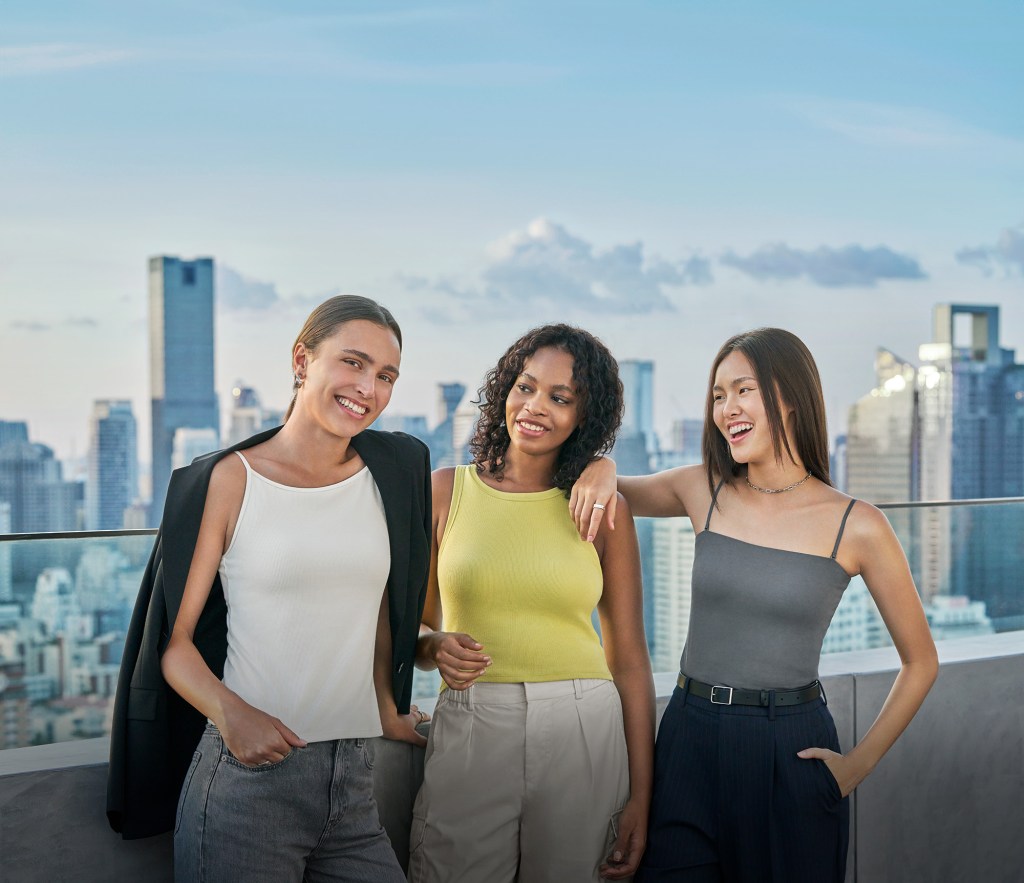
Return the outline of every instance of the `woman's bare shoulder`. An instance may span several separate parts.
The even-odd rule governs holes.
[[[246,470],[245,465],[237,454],[231,453],[221,458],[214,467],[211,474],[208,498],[215,498],[230,499],[236,496],[240,499],[244,492],[246,481]]]

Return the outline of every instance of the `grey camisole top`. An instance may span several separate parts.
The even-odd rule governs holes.
[[[759,546],[710,531],[710,523],[722,482],[715,490],[704,529],[695,539],[690,622],[681,660],[681,672],[699,681],[748,689],[791,689],[816,681],[823,638],[844,592],[851,579],[836,559],[846,522],[856,500],[852,500],[844,513],[830,557]]]

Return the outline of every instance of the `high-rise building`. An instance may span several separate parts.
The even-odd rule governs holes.
[[[123,527],[125,510],[135,502],[138,493],[136,424],[130,401],[97,400],[94,404],[90,424],[89,470],[86,488],[86,525],[89,530],[117,530]]]
[[[46,568],[38,575],[32,607],[32,617],[41,623],[47,635],[52,637],[59,632],[67,632],[81,612],[77,599],[71,574],[65,568]]]
[[[1024,365],[1015,362],[1015,351],[999,346],[999,306],[988,305],[940,304],[934,308],[934,340],[919,347],[919,369],[882,350],[876,364],[880,385],[851,409],[849,440],[849,493],[875,501],[902,499],[928,501],[979,499],[1024,495]],[[1024,556],[1024,532],[1004,506],[923,507],[904,519],[892,514],[891,519],[905,546],[925,603],[937,596],[964,595],[983,602],[996,630],[1019,627],[1024,620],[1024,594],[1021,590],[1020,562]]]
[[[13,600],[13,579],[11,547],[13,543],[5,542],[0,542],[0,604]],[[11,505],[6,502],[0,502],[0,534],[11,533]]]
[[[219,417],[214,384],[214,261],[208,257],[185,262],[176,257],[159,256],[149,259],[149,274],[152,431],[152,492],[151,521],[155,523],[161,516],[171,469],[174,434],[180,428],[211,429],[219,435]]]
[[[703,419],[685,418],[674,420],[671,426],[669,448],[656,450],[651,457],[654,471],[663,471],[681,466],[701,464],[703,457],[702,451]]]
[[[80,483],[64,481],[62,468],[53,451],[45,445],[26,441],[15,441],[0,448],[0,501],[10,504],[10,532],[18,533],[68,531],[80,529],[79,516],[83,495]]]
[[[479,406],[468,398],[456,411],[453,416],[451,425],[452,453],[454,465],[470,462],[470,454],[469,445],[474,435],[480,414]]]
[[[182,468],[192,463],[196,458],[219,449],[219,440],[216,430],[211,428],[180,428],[175,431],[172,446],[172,469]]]
[[[964,637],[973,637],[990,634],[994,632],[991,620],[986,614],[986,604],[981,601],[973,601],[965,596],[940,596],[933,599],[924,609],[933,635],[936,640]]]
[[[1015,352],[999,345],[999,306],[947,304],[935,306],[933,343],[921,347],[921,358],[931,363],[931,396],[922,396],[921,483],[945,500],[1024,496],[1024,365],[1015,362]],[[998,506],[961,507],[949,515],[948,542],[952,550],[949,594],[968,594],[973,601],[983,601],[996,629],[1019,622],[1024,610],[1024,594],[1021,590],[1020,562],[1024,556],[1024,537],[1017,522]]]
[[[20,421],[6,421],[0,420],[0,449],[9,444],[18,442],[25,443],[29,442],[27,423]]]
[[[876,387],[850,407],[846,443],[846,474],[847,492],[852,496],[872,503],[909,501],[917,498],[916,478],[917,408],[916,367],[887,350],[879,348],[875,359]]]
[[[830,475],[834,486],[842,492],[848,493],[848,437],[845,433],[836,435],[830,455]]]
[[[437,388],[438,393],[437,406],[437,421],[428,443],[433,468],[447,467],[457,465],[463,461],[457,458],[454,441],[455,423],[456,413],[466,393],[466,385],[456,382],[451,383],[438,383]]]
[[[867,586],[860,576],[855,576],[843,594],[823,640],[822,653],[841,652],[869,649],[891,645],[892,641]]]
[[[691,602],[691,581],[695,544],[694,530],[688,518],[643,519],[651,523],[653,559],[651,586],[645,585],[645,608],[647,596],[651,598],[653,609],[650,614],[645,610],[645,624],[648,634],[653,669],[657,672],[674,671],[678,669],[680,657],[688,630]]]
[[[917,367],[886,349],[878,348],[875,359],[876,386],[850,408],[845,443],[845,486],[840,489],[852,496],[872,503],[913,501],[919,499],[919,399]],[[915,574],[922,574],[921,526],[935,514],[912,509],[899,511],[898,517],[890,519]],[[920,580],[918,588],[926,599],[943,590],[941,575],[946,552],[937,548],[931,548],[932,560],[927,566],[927,575]],[[852,644],[833,641],[833,645],[854,650]],[[851,612],[850,623],[858,622],[859,612]],[[837,614],[845,623],[846,607]],[[848,591],[852,599],[855,593]]]
[[[281,425],[283,421],[283,413],[275,410],[264,407],[256,390],[250,387],[244,386],[240,380],[232,390],[232,407],[230,413],[229,428],[223,443],[225,447],[233,445],[259,432]]]
[[[619,364],[619,373],[624,389],[624,412],[620,433],[620,437],[642,436],[647,452],[652,453],[657,450],[658,444],[654,428],[653,384],[654,362],[645,360],[621,360]]]
[[[373,428],[385,431],[402,432],[417,438],[430,446],[431,434],[428,428],[426,415],[418,415],[384,414],[375,421]]]

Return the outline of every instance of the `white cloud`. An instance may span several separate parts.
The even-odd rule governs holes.
[[[1015,228],[1006,228],[1001,232],[995,245],[964,248],[956,253],[956,257],[959,262],[975,266],[983,270],[989,276],[996,266],[1001,266],[1005,271],[1024,273],[1024,224]]]
[[[611,314],[637,314],[675,310],[666,289],[711,282],[710,262],[698,255],[674,263],[646,253],[642,241],[600,249],[548,219],[538,218],[522,230],[513,231],[490,245],[486,252],[487,263],[476,282],[464,285],[447,278],[430,280],[419,277],[404,277],[405,289],[426,298],[426,293],[441,294],[447,300],[446,309],[439,309],[436,299],[427,308],[432,321],[462,317],[494,318],[517,315],[526,305]]]
[[[745,258],[730,251],[720,258],[720,263],[734,268],[758,280],[788,280],[803,277],[822,287],[874,287],[879,281],[895,279],[926,279],[927,275],[914,258],[894,251],[885,246],[869,248],[854,244],[839,248],[824,246],[811,250],[793,248],[783,243],[765,245]]]

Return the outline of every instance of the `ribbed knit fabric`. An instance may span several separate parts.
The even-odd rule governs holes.
[[[691,610],[688,633],[680,664],[682,673],[706,683],[753,689],[793,689],[816,681],[823,639],[842,596],[851,579],[836,559],[847,517],[841,522],[831,557],[759,546],[711,531],[710,526],[715,503],[713,499],[704,530],[696,537],[691,589]]]
[[[390,568],[390,547],[382,500],[368,467],[340,483],[318,488],[297,488],[279,484],[256,473],[239,453],[247,469],[246,488],[234,535],[219,568],[227,605],[228,647],[223,683],[251,705],[277,717],[307,742],[376,736],[382,733],[373,682],[373,660],[379,607]]]
[[[439,551],[438,576],[445,631],[466,632],[481,643],[493,662],[480,682],[538,682],[581,678],[612,679],[591,617],[603,590],[603,575],[596,549],[579,537],[569,512],[567,499],[560,489],[531,493],[508,493],[492,489],[481,480],[473,466],[457,467],[450,511]]]

